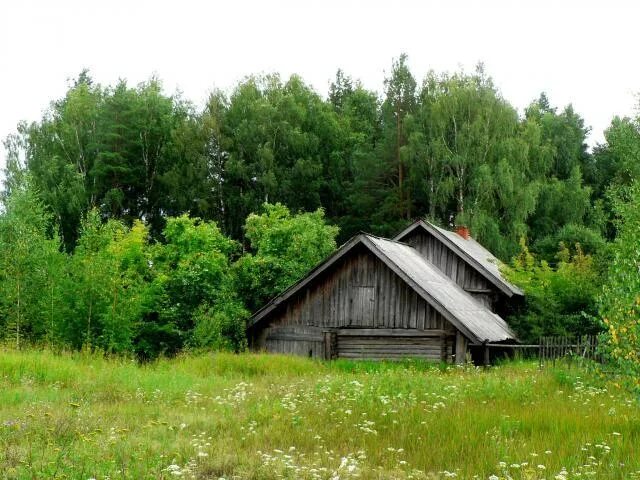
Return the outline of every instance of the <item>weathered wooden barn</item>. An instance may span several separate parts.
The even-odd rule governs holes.
[[[409,241],[405,243],[364,234],[355,236],[302,279],[255,313],[249,322],[248,337],[252,349],[309,356],[315,358],[397,359],[408,357],[418,357],[436,361],[463,361],[467,352],[486,343],[516,342],[515,335],[503,319],[491,310],[494,295],[521,294],[518,290],[503,279],[497,267],[480,264],[479,251],[474,240],[474,255],[466,253],[469,258],[442,240],[437,254],[429,254],[427,244],[431,225],[417,222],[399,235]],[[489,273],[502,279],[504,290],[496,285],[500,281]]]
[[[506,280],[500,271],[501,262],[490,252],[470,236],[468,229],[464,227],[459,227],[456,232],[443,229],[423,220],[418,220],[394,237],[395,240],[411,245],[426,258],[468,293],[495,313],[505,314],[513,304],[518,302],[523,295],[523,291]]]

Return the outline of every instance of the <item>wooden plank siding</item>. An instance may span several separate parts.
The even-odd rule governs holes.
[[[412,232],[402,239],[402,242],[412,246],[446,275],[477,300],[491,310],[495,312],[495,303],[497,298],[503,293],[474,268],[467,263],[452,250],[428,232],[420,229]]]
[[[325,357],[324,350],[325,343],[323,330],[316,327],[302,326],[289,327],[285,326],[274,328],[269,328],[265,329],[265,347],[268,351],[289,354],[293,354],[312,358],[321,359]]]
[[[337,339],[336,354],[337,358],[360,359],[385,359],[420,358],[433,361],[449,360],[453,353],[453,336],[450,331],[444,330],[392,329],[352,329],[339,329],[336,334]]]
[[[456,329],[394,272],[366,248],[359,248],[297,293],[289,300],[270,314],[268,324],[256,332],[250,334],[251,348],[322,358],[327,356],[323,332],[332,331],[336,333],[336,356],[348,358],[388,358],[419,357],[434,360],[450,360],[454,350]]]

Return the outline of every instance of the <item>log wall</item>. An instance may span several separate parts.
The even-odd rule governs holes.
[[[273,352],[290,353],[318,358],[334,357],[357,358],[387,358],[420,357],[435,360],[450,360],[455,348],[455,328],[439,313],[371,252],[363,248],[355,251],[271,313],[269,320],[249,333],[252,347]],[[327,332],[333,332],[335,345],[329,349],[323,336]]]

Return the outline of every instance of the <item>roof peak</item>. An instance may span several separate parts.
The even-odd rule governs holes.
[[[486,339],[498,341],[515,337],[504,320],[494,314],[450,279],[412,246],[402,242],[359,232],[305,276],[279,295],[275,297],[253,315],[249,326],[252,327],[273,310],[307,285],[329,268],[360,243],[401,278],[404,282],[474,343],[482,342]]]
[[[417,228],[422,228],[435,237],[460,257],[508,296],[519,295],[523,295],[522,290],[504,278],[498,267],[503,263],[481,244],[471,236],[465,238],[455,232],[438,226],[424,219],[418,219],[412,223],[394,237],[396,240],[401,239],[407,236]]]

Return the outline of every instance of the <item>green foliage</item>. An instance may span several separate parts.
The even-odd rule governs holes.
[[[239,244],[225,236],[215,223],[185,216],[167,218],[161,243],[150,243],[150,229],[137,219],[130,228],[122,221],[103,217],[97,209],[90,210],[82,220],[77,246],[71,256],[60,251],[60,241],[49,232],[50,221],[34,189],[16,184],[7,198],[7,209],[0,217],[0,332],[19,346],[26,340],[32,343],[46,341],[53,347],[83,348],[111,353],[134,353],[143,360],[173,354],[186,347],[238,351],[246,349],[245,329],[250,307],[254,309],[297,279],[334,250],[338,228],[327,225],[322,210],[294,215],[281,204],[264,204],[264,214],[248,216],[245,229],[252,251],[239,258]]]
[[[341,228],[340,242],[361,230],[391,236],[410,219],[425,216],[439,224],[466,223],[476,238],[504,260],[517,253],[517,239],[524,235],[534,244],[569,224],[583,225],[595,231],[604,229],[611,211],[603,196],[610,183],[624,182],[634,175],[633,158],[638,149],[637,121],[616,120],[606,135],[610,144],[592,156],[586,150],[587,127],[570,105],[558,112],[543,93],[520,118],[480,64],[474,73],[430,73],[420,82],[412,74],[406,54],[395,59],[385,80],[383,96],[373,93],[339,69],[326,101],[296,74],[285,80],[277,75],[250,76],[238,83],[230,95],[215,90],[201,112],[179,96],[165,94],[157,77],[132,88],[122,81],[111,87],[94,83],[87,72],[82,72],[63,98],[53,102],[39,123],[19,125],[18,134],[7,139],[8,160],[7,191],[28,170],[60,229],[67,251],[72,251],[77,242],[81,218],[93,207],[105,218],[120,219],[130,227],[135,219],[144,219],[154,240],[161,240],[166,217],[186,214],[216,223],[226,235],[245,244],[243,220],[265,202],[281,203],[295,211],[312,211],[323,207],[328,219]]]
[[[233,289],[232,255],[237,249],[237,244],[221,234],[215,224],[186,217],[169,218],[164,233],[166,243],[149,245],[149,228],[137,220],[130,229],[118,220],[103,221],[97,209],[90,210],[82,222],[78,244],[73,254],[68,256],[60,251],[60,241],[48,233],[48,219],[37,197],[30,188],[16,187],[8,198],[7,210],[0,218],[0,334],[20,346],[25,342],[36,343],[45,341],[53,347],[85,348],[110,353],[135,353],[139,358],[150,359],[162,354],[173,354],[186,346],[240,351],[246,347],[245,323],[248,313]]]
[[[640,169],[638,159],[640,155],[640,114],[633,118],[614,118],[610,126],[605,132],[606,143],[598,146],[594,149],[591,173],[589,180],[594,186],[595,191],[601,200],[601,208],[605,222],[604,229],[607,237],[611,240],[615,238],[616,232],[617,203],[621,200],[626,201],[630,186],[640,177]],[[640,105],[637,109],[640,113]]]
[[[260,307],[268,300],[304,276],[309,270],[335,250],[338,228],[326,224],[323,211],[319,209],[314,212],[292,215],[287,207],[278,203],[274,205],[265,203],[263,207],[264,213],[249,215],[245,225],[245,234],[250,243],[251,251],[240,258],[235,266],[237,273],[237,288],[250,310],[255,310]]]
[[[60,337],[68,344],[78,348],[82,346],[101,349],[106,352],[127,352],[132,350],[134,336],[145,312],[153,306],[147,283],[150,276],[148,258],[148,229],[139,221],[130,229],[118,221],[112,219],[103,224],[97,211],[92,209],[83,221],[78,246],[70,261],[64,289],[68,319],[61,328]]]
[[[640,276],[638,270],[640,263],[640,208],[640,186],[636,182],[628,189],[626,201],[615,200],[613,209],[617,215],[618,236],[611,246],[611,258],[607,279],[600,300],[599,312],[606,331],[604,338],[606,342],[605,351],[613,362],[624,372],[632,375],[635,380],[634,388],[640,388]]]
[[[525,310],[509,317],[509,321],[521,340],[527,343],[537,343],[540,336],[562,335],[577,336],[596,333],[601,329],[596,319],[597,311],[597,298],[601,289],[602,276],[592,257],[584,253],[579,243],[573,246],[574,254],[562,243],[556,255],[556,266],[552,268],[546,260],[537,260],[521,239],[521,253],[513,259],[512,266],[505,269],[505,273],[510,280],[525,291]]]
[[[600,233],[588,227],[579,224],[569,223],[546,236],[535,243],[533,249],[541,258],[551,263],[555,263],[557,256],[558,250],[561,244],[570,249],[572,255],[577,253],[576,245],[579,245],[583,253],[591,256],[595,259],[600,258],[605,255],[606,243]]]
[[[156,246],[153,261],[154,267],[157,272],[156,285],[160,293],[160,300],[158,308],[158,324],[165,326],[170,326],[178,337],[177,343],[182,344],[191,343],[198,346],[230,347],[235,350],[242,349],[243,341],[239,336],[239,330],[244,337],[244,321],[246,314],[238,300],[233,289],[233,279],[231,269],[231,258],[238,248],[237,243],[224,236],[214,222],[207,222],[184,215],[176,218],[169,218],[163,232],[165,243]],[[229,345],[220,335],[230,332]],[[216,331],[206,331],[210,327]]]
[[[412,74],[406,54],[393,60],[381,93],[370,91],[339,69],[325,99],[296,74],[284,79],[276,74],[246,77],[228,94],[215,90],[200,111],[176,93],[167,95],[157,77],[133,87],[122,81],[108,87],[95,83],[83,70],[62,98],[54,100],[38,122],[18,124],[17,133],[6,138],[7,166],[2,196],[8,208],[2,215],[0,323],[3,335],[80,347],[84,345],[116,352],[133,350],[144,359],[172,353],[187,345],[242,349],[243,341],[237,334],[247,314],[298,279],[335,248],[335,239],[342,241],[360,231],[391,236],[413,218],[424,217],[441,225],[466,224],[477,239],[504,261],[518,253],[518,238],[527,237],[539,259],[530,270],[518,266],[533,290],[527,313],[518,316],[524,337],[545,333],[585,331],[593,314],[593,273],[598,279],[608,264],[608,251],[603,241],[615,239],[618,202],[629,201],[628,188],[639,175],[640,119],[616,117],[605,134],[606,143],[589,152],[586,146],[587,126],[571,105],[557,109],[543,93],[520,116],[480,64],[474,72],[429,73],[421,80]],[[568,248],[568,261],[556,257],[560,242]],[[584,285],[570,279],[575,267]],[[266,202],[270,204],[265,213],[251,216]],[[14,242],[21,227],[29,234]],[[61,237],[66,255],[60,253],[57,231]],[[249,249],[242,256],[238,244]],[[550,302],[543,301],[548,287]]]
[[[65,263],[64,255],[59,251],[60,243],[56,235],[52,235],[49,229],[49,215],[28,181],[21,184],[16,184],[6,203],[6,210],[0,217],[0,337],[10,337],[18,348],[25,340],[36,341],[47,337],[51,340],[55,335],[56,330],[62,319],[58,308],[59,296],[59,274]]]
[[[103,87],[92,82],[87,72],[83,72],[63,98],[53,102],[40,123],[20,124],[17,135],[8,141],[13,157],[24,156],[24,166],[29,172],[46,205],[50,208],[60,228],[67,250],[73,250],[79,234],[81,219],[91,208],[97,208],[104,217],[122,219],[130,225],[134,219],[145,218],[154,233],[158,234],[163,225],[162,214],[172,214],[178,206],[182,212],[197,208],[194,201],[184,201],[184,195],[195,194],[194,189],[181,189],[174,178],[194,170],[207,178],[201,164],[206,161],[203,146],[185,147],[185,140],[198,137],[191,106],[178,96],[169,97],[163,94],[161,84],[155,77],[133,89],[122,80],[114,87]],[[20,170],[10,170],[7,181],[10,185]]]
[[[320,96],[295,75],[285,81],[275,74],[262,77],[249,77],[237,86],[228,100],[220,94],[213,95],[205,112],[204,119],[221,127],[214,138],[217,158],[224,180],[221,185],[223,198],[225,231],[235,238],[242,238],[242,224],[247,215],[258,210],[263,202],[284,201],[291,209],[311,211],[325,203],[331,204],[345,193],[333,182],[340,177],[344,160],[339,151],[342,135],[335,112]]]
[[[591,208],[590,197],[590,191],[589,187],[584,187],[579,167],[575,167],[568,178],[564,181],[554,178],[542,186],[538,199],[538,206],[534,214],[528,219],[532,230],[536,234],[536,238],[543,238],[553,234],[566,225],[585,225],[587,216]]]
[[[640,156],[640,117],[632,118],[623,118],[615,117],[610,126],[605,132],[606,144],[599,146],[594,153],[594,169],[592,181],[601,195],[610,187],[618,185],[629,186],[640,176],[640,167],[637,160]]]
[[[211,348],[215,350],[233,351],[237,353],[246,349],[247,345],[246,332],[246,323],[249,313],[240,302],[235,299],[231,299],[220,303],[214,307],[202,304],[194,314],[195,323],[192,344],[197,348]]]

